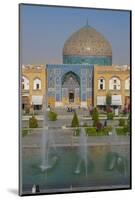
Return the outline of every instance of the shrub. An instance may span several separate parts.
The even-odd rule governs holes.
[[[24,137],[28,135],[28,130],[24,129],[22,131],[22,136]]]
[[[105,126],[101,131],[100,130],[98,134],[101,135],[108,135],[108,130]]]
[[[96,126],[97,122],[99,122],[99,114],[97,109],[96,106],[93,110],[92,114],[93,126]]]
[[[78,127],[79,126],[79,122],[76,112],[74,112],[73,118],[71,123],[71,127]]]
[[[125,119],[121,118],[120,120],[119,118],[119,126],[124,126],[125,124]]]
[[[130,123],[127,123],[127,125],[124,125],[123,129],[124,133],[130,133]]]
[[[112,126],[110,125],[106,127],[105,127],[108,132],[112,131]]]
[[[96,136],[97,135],[96,130],[96,128],[94,127],[88,127],[90,128],[85,128],[86,134],[89,136]]]
[[[101,128],[99,131],[96,131],[96,127],[89,127],[85,128],[85,133],[86,131],[87,136],[104,136],[108,135],[108,132],[111,131],[112,131],[112,126],[109,126]]]
[[[104,136],[108,135],[108,131],[104,128],[103,129],[97,132],[97,136]]]
[[[114,113],[113,112],[109,112],[108,114],[107,112],[107,119],[109,120],[113,120],[114,116]]]
[[[37,128],[38,126],[38,122],[35,116],[34,115],[30,118],[29,119],[29,128]]]
[[[57,119],[57,113],[50,111],[48,113],[48,117],[49,121],[56,121]]]
[[[123,130],[124,133],[130,132],[128,130],[128,125],[124,125]]]
[[[106,126],[105,128],[104,126],[100,132],[101,132],[101,135],[108,135],[109,132],[112,131],[112,126]],[[99,132],[99,134],[100,134],[100,133]]]
[[[125,127],[119,127],[121,128],[116,128],[116,131],[117,135],[126,135],[126,129],[123,128]]]
[[[127,130],[128,133],[129,131],[129,134],[131,130],[130,129],[130,124],[129,122],[126,126]]]

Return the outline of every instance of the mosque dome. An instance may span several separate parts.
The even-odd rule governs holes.
[[[88,61],[89,64],[100,64],[104,64],[106,63],[102,61],[102,58],[108,58],[110,59],[109,63],[108,60],[106,64],[111,64],[112,54],[112,49],[110,44],[104,36],[93,28],[91,27],[87,24],[87,25],[75,32],[67,39],[64,45],[63,50],[63,61],[66,63],[68,61],[72,63],[78,62],[81,63],[83,63],[79,61],[83,59],[85,63],[86,60]],[[100,61],[98,61],[99,59],[96,58],[101,58],[100,59]],[[96,59],[97,61],[98,62],[94,61],[94,60]],[[88,58],[89,57],[92,59],[89,59]],[[78,61],[74,61],[77,60],[79,60]],[[96,62],[94,63],[93,62],[93,61]],[[90,62],[92,62],[93,63],[89,63]],[[87,58],[87,59],[84,59],[85,58]]]

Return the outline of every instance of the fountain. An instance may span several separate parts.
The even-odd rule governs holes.
[[[77,164],[76,171],[75,169],[75,174],[80,174],[81,170],[81,166],[82,162],[84,162],[85,168],[85,174],[87,177],[88,171],[88,165],[87,150],[87,137],[85,131],[85,129],[81,127],[80,131],[79,142],[79,148],[78,146],[79,151],[78,151],[80,158]]]
[[[41,154],[42,162],[41,160],[42,164],[40,166],[41,170],[44,171],[50,168],[51,168],[51,166],[48,161],[49,153],[49,138],[48,133],[44,128],[43,130],[44,132],[42,134],[42,143],[41,150]]]
[[[119,154],[117,161],[117,170],[118,170],[120,174],[124,175],[126,178],[127,173],[127,169],[128,171],[127,166],[127,161],[125,157],[124,156],[120,156]]]
[[[115,125],[112,130],[112,135],[115,136],[116,136],[116,132]]]
[[[57,160],[57,156],[55,155],[51,156],[50,147],[54,147],[53,148],[55,152],[56,155],[56,150],[55,144],[52,133],[47,126],[48,125],[49,125],[47,118],[47,115],[46,102],[44,104],[43,114],[44,112],[43,128],[42,136],[41,141],[42,139],[41,144],[42,144],[41,147],[41,165],[39,166],[42,172],[46,171],[47,170],[52,168],[56,162]]]
[[[116,150],[116,146],[114,150],[114,147],[113,149],[111,148],[110,152],[107,153],[106,158],[105,165],[105,169],[111,171],[116,171],[120,173],[122,175],[126,177],[127,175],[128,169],[128,165],[127,161],[128,162],[126,157],[127,156],[123,155],[123,153],[119,151],[118,153]]]

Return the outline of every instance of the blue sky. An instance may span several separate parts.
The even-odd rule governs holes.
[[[87,18],[90,25],[105,36],[112,45],[113,57],[113,64],[130,64],[130,13],[127,11],[117,11],[105,10],[87,9],[73,8],[55,7],[35,6],[25,5],[21,5],[20,23],[21,31],[21,64],[38,64],[55,63],[62,64],[62,49],[65,41],[72,33],[83,27],[86,23]]]

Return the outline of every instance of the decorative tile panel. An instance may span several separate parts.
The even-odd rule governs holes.
[[[81,101],[86,101],[87,99],[87,69],[84,68],[84,70],[82,67],[81,72]]]

